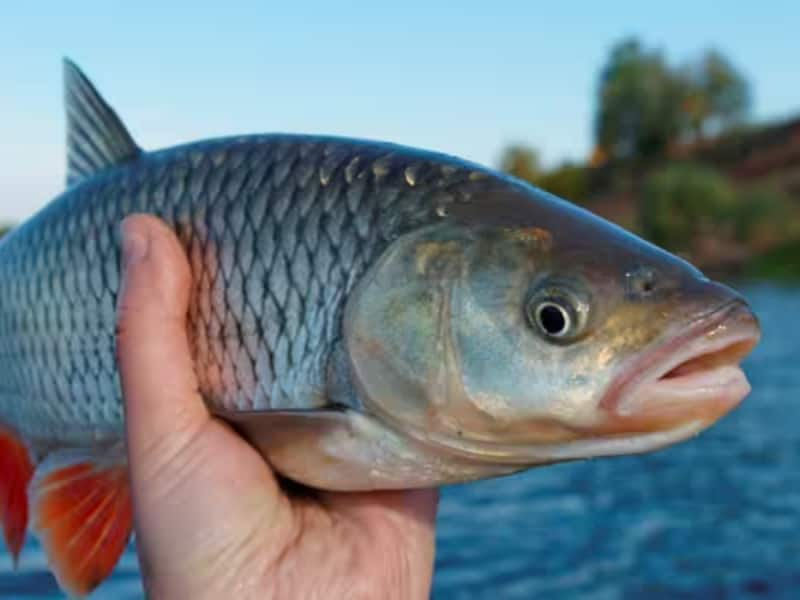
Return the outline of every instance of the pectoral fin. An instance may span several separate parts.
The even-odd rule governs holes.
[[[282,475],[306,485],[327,490],[358,491],[433,487],[446,483],[508,473],[521,467],[478,462],[452,455],[391,429],[372,417],[347,408],[322,410],[226,412],[216,414],[234,425]]]

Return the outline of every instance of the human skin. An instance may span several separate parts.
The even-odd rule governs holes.
[[[191,274],[184,252],[173,232],[153,216],[130,216],[123,224],[123,278],[118,307],[118,355],[126,415],[126,435],[137,547],[147,596],[158,599],[209,598],[309,599],[370,598],[410,600],[429,597],[433,567],[435,518],[438,499],[437,490],[355,493],[320,492],[303,489],[288,490],[261,456],[227,425],[210,415],[199,394],[185,329]]]

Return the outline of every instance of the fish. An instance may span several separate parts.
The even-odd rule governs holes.
[[[684,261],[573,204],[515,178],[452,156],[393,144],[320,135],[258,134],[200,141],[156,151],[141,150],[119,117],[74,62],[64,61],[67,126],[67,189],[0,242],[0,513],[6,545],[16,562],[29,528],[38,535],[59,584],[74,596],[89,594],[110,573],[131,536],[132,516],[126,472],[123,405],[115,352],[116,305],[120,282],[119,225],[128,214],[157,215],[176,233],[191,265],[192,285],[187,331],[202,397],[214,415],[231,423],[282,476],[313,488],[347,491],[430,487],[498,476],[562,461],[651,451],[692,438],[736,407],[751,390],[740,363],[759,341],[759,323],[744,298]]]

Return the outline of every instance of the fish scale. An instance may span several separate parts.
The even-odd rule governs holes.
[[[390,146],[374,146],[328,138],[276,135],[211,141],[151,154],[74,187],[4,241],[0,255],[0,302],[3,318],[0,330],[0,355],[3,361],[0,417],[14,416],[20,430],[31,439],[56,435],[70,443],[120,436],[122,413],[114,352],[114,310],[119,280],[116,229],[126,215],[137,212],[156,214],[175,227],[189,256],[194,285],[188,326],[202,393],[210,405],[225,408],[309,408],[325,402],[327,359],[341,337],[339,324],[343,302],[361,273],[404,224],[395,217],[388,224],[380,221],[388,198],[417,222],[426,213],[433,219],[434,192],[464,179],[466,168],[432,179],[430,196],[408,193],[407,168],[424,171],[424,161],[433,159]]]

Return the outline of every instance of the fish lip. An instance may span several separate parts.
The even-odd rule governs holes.
[[[747,343],[747,351],[757,343],[760,336],[757,320],[745,302],[739,299],[734,299],[697,318],[690,327],[660,343],[654,348],[638,356],[623,369],[624,374],[611,384],[603,396],[597,411],[598,420],[589,425],[572,427],[575,434],[574,439],[540,443],[505,443],[456,437],[448,434],[423,431],[400,422],[384,411],[372,407],[370,413],[387,427],[417,443],[454,459],[524,468],[532,466],[594,457],[636,454],[660,449],[688,439],[705,429],[711,423],[707,415],[687,414],[678,419],[660,420],[640,428],[641,422],[621,416],[617,419],[618,411],[625,408],[622,402],[627,393],[646,381],[657,381],[677,366],[694,357],[713,352],[713,344],[704,344],[702,352],[695,350],[687,354],[687,345],[721,329],[722,324],[744,320],[744,325],[727,335],[723,334],[713,342],[720,350],[737,343]],[[739,399],[729,404],[723,414],[738,403]],[[723,416],[717,413],[711,421]]]
[[[715,420],[740,403],[750,390],[743,373],[736,363],[749,353],[760,339],[760,331],[757,319],[745,302],[737,298],[725,303],[695,320],[688,329],[669,338],[636,358],[623,369],[623,374],[614,381],[605,392],[598,406],[603,411],[611,416],[625,416],[645,411],[631,401],[637,391],[649,384],[654,385],[666,380],[666,376],[679,367],[703,356],[721,354],[727,351],[736,350],[735,355],[728,365],[731,377],[736,374],[730,369],[736,369],[740,389],[731,391],[730,397],[725,399],[725,410],[716,416]],[[726,324],[732,324],[731,332],[724,330]],[[708,369],[710,374],[715,369]]]
[[[611,384],[600,402],[597,422],[591,425],[574,427],[575,439],[545,443],[500,443],[465,439],[443,434],[434,434],[404,427],[384,413],[380,419],[387,426],[430,448],[436,448],[440,453],[464,460],[523,467],[592,457],[634,454],[653,451],[685,440],[697,434],[735,406],[749,389],[736,391],[738,397],[725,403],[709,420],[708,415],[688,412],[677,419],[658,419],[646,424],[634,414],[632,418],[624,414],[624,401],[629,393],[648,381],[656,382],[676,367],[692,358],[723,349],[739,343],[747,343],[747,351],[757,343],[760,336],[757,320],[745,302],[736,298],[697,318],[689,328],[660,343],[653,349],[638,356],[624,368],[624,374]],[[702,345],[702,350],[689,347],[692,343],[719,331],[723,334],[711,342]],[[732,333],[722,330],[723,324],[744,321]]]

